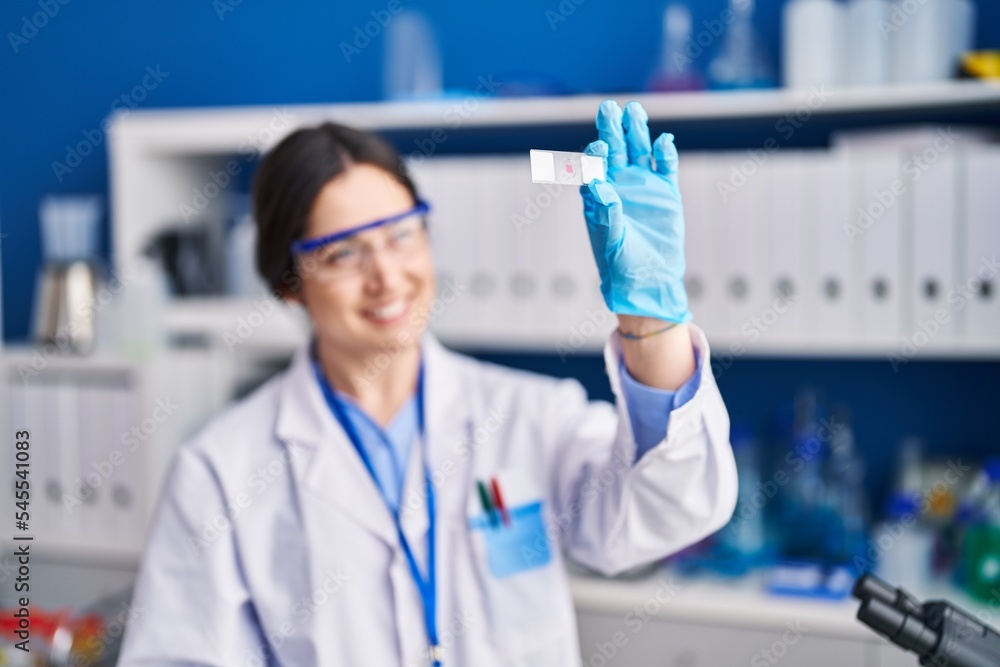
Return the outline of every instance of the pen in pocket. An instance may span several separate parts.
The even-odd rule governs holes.
[[[491,501],[489,492],[486,486],[481,480],[477,480],[476,482],[483,510],[489,518],[490,524],[494,528],[498,527],[499,523]]]
[[[509,527],[511,524],[511,518],[501,493],[498,481],[496,477],[492,477],[491,482],[495,503],[495,504],[498,509],[505,526]]]

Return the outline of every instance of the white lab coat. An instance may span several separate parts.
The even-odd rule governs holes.
[[[737,475],[728,437],[729,417],[712,375],[707,343],[700,329],[691,328],[703,361],[700,388],[691,400],[671,414],[666,438],[633,465],[635,445],[619,380],[620,340],[613,334],[604,351],[617,406],[587,400],[580,383],[499,367],[448,351],[429,333],[424,338],[428,458],[435,485],[439,633],[446,666],[578,665],[580,660],[574,613],[562,551],[583,565],[611,574],[664,557],[719,529],[730,517],[736,501]],[[196,665],[381,666],[426,664],[427,644],[421,600],[381,495],[323,399],[305,349],[301,349],[289,369],[216,418],[177,454],[151,528],[135,592],[135,619],[126,633],[120,665]],[[545,524],[525,553],[555,553],[547,563],[500,579],[491,572],[482,530],[472,530],[467,518],[482,513],[474,481],[498,475],[509,507],[541,499]],[[411,456],[403,496],[402,526],[423,567],[428,523],[419,456]]]

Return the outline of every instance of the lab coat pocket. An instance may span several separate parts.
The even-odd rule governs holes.
[[[495,511],[489,515],[485,513],[469,519],[470,529],[482,531],[490,573],[495,577],[502,578],[522,572],[547,565],[552,559],[551,549],[542,514],[542,504],[540,501],[512,508],[508,511],[509,521],[500,520],[500,513]]]
[[[499,512],[482,513],[468,517],[468,528],[485,600],[486,610],[497,650],[505,655],[526,655],[560,639],[564,618],[559,601],[567,594],[546,527],[543,502],[536,500],[508,508],[509,523],[502,521]]]

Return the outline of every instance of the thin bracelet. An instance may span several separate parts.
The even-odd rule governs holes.
[[[671,323],[664,328],[643,334],[635,334],[623,332],[619,327],[618,332],[622,338],[629,340],[640,340],[660,334],[669,330],[678,325],[678,323]]]

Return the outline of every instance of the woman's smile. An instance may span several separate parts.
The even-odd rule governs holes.
[[[368,321],[380,326],[386,327],[396,325],[405,321],[410,311],[412,300],[407,297],[401,297],[390,300],[384,301],[377,305],[367,308],[361,310],[362,316]]]

